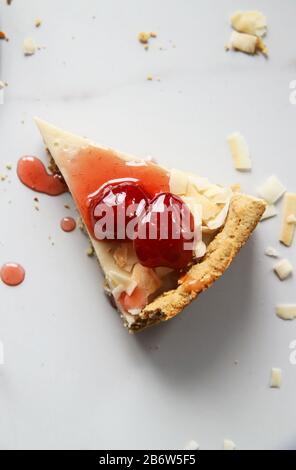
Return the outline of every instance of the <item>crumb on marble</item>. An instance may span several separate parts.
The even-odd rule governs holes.
[[[141,31],[143,32],[138,33],[138,41],[143,44],[147,46],[149,42],[150,38],[155,38],[157,37],[157,33],[155,32],[145,32]],[[148,48],[146,47],[145,47],[146,49]]]
[[[9,40],[5,32],[1,30],[0,31],[0,40],[4,40],[7,41]]]
[[[93,257],[95,252],[94,253],[94,249],[92,245],[90,244],[86,251],[86,255],[89,257]]]

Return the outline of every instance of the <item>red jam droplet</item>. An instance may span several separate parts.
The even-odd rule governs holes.
[[[18,264],[14,263],[8,263],[4,265],[3,265],[0,271],[0,277],[1,279],[6,285],[11,286],[16,286],[20,284],[24,281],[25,275],[25,271],[23,267]]]
[[[194,219],[189,209],[180,198],[170,193],[163,193],[156,196],[151,202],[147,211],[140,218],[138,228],[138,235],[134,242],[135,251],[141,264],[147,267],[153,268],[158,267],[166,267],[179,270],[185,268],[192,259],[192,249],[186,248],[186,243],[192,243],[194,231]]]
[[[17,174],[21,182],[32,190],[52,196],[56,196],[64,193],[68,191],[67,186],[61,175],[57,174],[49,174],[46,170],[45,166],[41,160],[35,157],[29,156],[25,156],[19,160],[17,168]]]
[[[61,229],[65,232],[71,232],[75,230],[76,226],[76,221],[71,217],[66,217],[62,219],[60,223]]]
[[[90,198],[90,213],[94,237],[100,240],[104,239],[115,240],[134,240],[135,226],[128,223],[139,217],[143,210],[147,208],[149,201],[148,196],[139,184],[137,180],[116,180],[108,183],[96,194]]]

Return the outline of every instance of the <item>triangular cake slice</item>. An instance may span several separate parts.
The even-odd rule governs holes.
[[[208,179],[189,173],[184,173],[178,170],[168,170],[149,160],[140,159],[96,144],[87,139],[66,132],[40,119],[35,120],[43,138],[46,147],[68,186],[84,224],[105,277],[105,290],[120,313],[129,331],[137,331],[157,323],[171,319],[179,313],[203,291],[209,287],[223,274],[255,228],[265,209],[265,204],[262,200],[210,183]],[[90,198],[111,181],[120,181],[127,179],[139,182],[143,190],[153,198],[159,194],[170,194],[183,201],[190,208],[201,207],[200,217],[195,215],[194,219],[199,226],[200,237],[185,268],[177,269],[166,266],[157,266],[149,267],[149,263],[142,263],[138,256],[132,241],[109,240],[98,240],[94,234],[90,213]]]

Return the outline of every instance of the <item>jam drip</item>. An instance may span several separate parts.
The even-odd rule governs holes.
[[[61,220],[60,224],[61,228],[64,232],[71,232],[75,230],[76,226],[76,221],[71,217],[65,217]]]
[[[60,174],[49,174],[46,169],[42,161],[36,157],[30,156],[25,156],[19,160],[17,168],[17,174],[21,182],[26,186],[35,191],[46,194],[52,196],[56,196],[64,193],[68,191],[67,185],[64,180]]]
[[[20,265],[16,263],[8,263],[4,265],[3,265],[0,271],[0,277],[1,279],[6,285],[11,286],[16,286],[20,284],[24,281],[25,276],[25,272],[24,268]]]

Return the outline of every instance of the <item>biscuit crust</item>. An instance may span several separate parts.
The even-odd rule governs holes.
[[[265,201],[243,194],[237,193],[232,198],[228,215],[224,226],[208,246],[207,252],[203,259],[190,268],[187,275],[195,286],[194,290],[185,289],[182,283],[176,289],[165,292],[144,308],[130,328],[131,332],[139,331],[160,322],[169,320],[178,314],[204,291],[212,285],[227,269],[241,248],[247,241],[257,225],[266,207]]]

